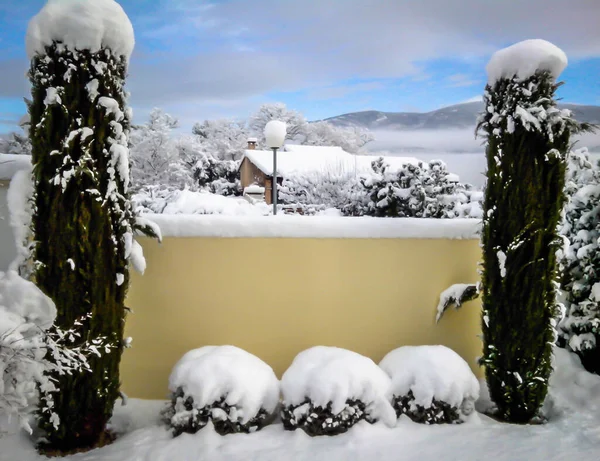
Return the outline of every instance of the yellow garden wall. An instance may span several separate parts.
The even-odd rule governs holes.
[[[123,389],[129,396],[143,398],[166,398],[169,371],[183,353],[191,349],[214,344],[233,344],[253,353],[271,365],[280,377],[298,352],[315,345],[330,345],[351,349],[378,361],[389,351],[401,345],[442,344],[453,348],[476,369],[475,358],[480,355],[480,301],[471,302],[458,312],[451,311],[436,325],[435,312],[440,292],[452,284],[478,281],[477,264],[480,258],[479,240],[418,239],[250,238],[193,237],[189,238],[166,238],[162,244],[141,238],[148,266],[145,276],[134,274],[127,304],[135,311],[127,319],[127,335],[133,336],[133,347],[125,352],[122,365]]]

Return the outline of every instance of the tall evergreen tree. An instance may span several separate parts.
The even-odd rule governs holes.
[[[91,372],[52,376],[57,382],[58,391],[49,394],[40,404],[39,425],[46,435],[47,448],[64,452],[91,447],[103,442],[106,426],[119,393],[119,365],[123,348],[124,302],[129,280],[128,261],[141,262],[140,246],[133,239],[136,223],[129,199],[128,135],[130,123],[130,111],[126,109],[125,78],[133,36],[131,25],[121,7],[111,0],[76,2],[50,2],[30,24],[28,35],[28,50],[32,59],[29,75],[32,85],[32,102],[30,106],[34,197],[32,227],[35,243],[33,253],[36,269],[33,275],[37,286],[56,303],[57,310],[56,327],[66,330],[81,320],[82,342],[91,338],[106,338],[106,342],[89,361]],[[97,39],[99,30],[106,30],[100,47]],[[98,24],[90,24],[87,18],[92,18]]]
[[[491,397],[498,407],[499,418],[518,423],[528,422],[536,415],[546,396],[551,368],[552,346],[555,334],[553,324],[556,313],[555,299],[557,232],[563,201],[566,164],[571,134],[580,128],[569,112],[556,108],[555,93],[559,85],[554,80],[566,63],[549,68],[544,63],[554,62],[564,54],[552,45],[545,42],[540,46],[554,54],[548,58],[544,55],[538,60],[541,64],[536,71],[524,76],[519,68],[489,82],[484,95],[485,109],[479,124],[487,139],[487,186],[485,194],[482,243],[483,249],[483,328],[484,349],[482,359]],[[509,67],[516,61],[511,54],[523,57],[530,49],[531,42],[523,42],[497,54]],[[529,65],[540,57],[533,54],[525,62]],[[494,62],[496,67],[503,62]]]

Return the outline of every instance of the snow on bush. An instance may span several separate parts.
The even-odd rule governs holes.
[[[600,330],[600,255],[598,241],[600,237],[600,171],[590,161],[587,149],[580,149],[570,153],[565,188],[567,202],[563,211],[563,219],[560,232],[564,240],[563,248],[558,254],[562,274],[561,287],[564,297],[565,316],[559,325],[559,342],[580,355],[583,363],[589,370],[600,374],[600,350],[599,346]]]
[[[448,172],[446,165],[442,161],[436,160],[428,163],[406,164],[400,168],[392,169],[382,157],[372,162],[372,172],[361,177],[360,182],[362,188],[354,189],[351,194],[352,201],[342,210],[346,215],[359,216],[364,215],[380,217],[408,217],[441,218],[467,217],[482,218],[481,202],[482,194],[471,190],[470,186],[465,186],[458,183],[455,176]]]
[[[338,167],[334,166],[325,170],[294,174],[284,178],[279,188],[279,197],[282,202],[288,205],[293,205],[300,209],[307,209],[312,206],[341,209],[354,199],[354,195],[358,194],[360,185],[353,171],[348,171],[341,163]]]
[[[242,432],[249,433],[260,429],[272,419],[279,401],[279,382],[271,367],[252,354],[233,346],[207,346],[186,353],[174,367],[169,380],[169,389],[172,394],[171,403],[164,416],[167,423],[172,429],[175,437],[185,432],[194,433],[203,428],[211,421],[216,431],[222,435]]]
[[[113,0],[95,0],[91,2],[79,2],[60,0],[49,0],[42,10],[30,21],[26,37],[26,48],[30,60],[37,54],[44,54],[46,48],[52,45],[54,41],[61,41],[70,51],[81,50],[88,50],[94,54],[103,48],[112,50],[115,55],[124,56],[127,60],[131,56],[134,46],[134,31],[131,23],[120,5]]]
[[[60,422],[58,416],[54,413],[52,393],[57,391],[54,380],[47,374],[51,372],[63,375],[89,369],[87,358],[91,354],[99,355],[103,352],[109,352],[111,347],[104,337],[81,342],[79,327],[84,319],[76,322],[70,330],[62,330],[52,326],[57,312],[54,303],[33,283],[22,278],[14,270],[6,273],[0,272],[0,415],[15,416],[20,420],[21,427],[31,432],[28,419],[38,398],[42,400],[39,411],[48,415],[56,428]]]
[[[452,350],[444,346],[403,346],[387,354],[379,365],[391,377],[394,407],[399,418],[403,413],[414,421],[427,424],[450,423],[458,423],[474,411],[474,405],[479,396],[479,383],[466,362]]]
[[[339,348],[319,346],[304,351],[297,355],[292,364],[284,374],[281,383],[283,406],[281,415],[285,429],[289,430],[302,429],[311,436],[322,435],[336,435],[344,432],[363,419],[371,423],[381,421],[392,428],[397,420],[391,404],[391,382],[389,377],[370,359],[354,352]]]

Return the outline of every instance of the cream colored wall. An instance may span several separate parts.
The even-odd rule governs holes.
[[[127,318],[127,334],[133,337],[133,347],[125,352],[122,365],[123,389],[129,396],[143,398],[166,398],[169,371],[183,353],[191,349],[213,344],[234,344],[258,356],[271,365],[280,377],[298,352],[315,345],[330,345],[351,349],[378,361],[389,351],[401,345],[443,344],[454,349],[475,368],[475,358],[480,354],[479,301],[470,303],[457,312],[450,310],[436,326],[435,312],[440,292],[452,284],[478,281],[477,268],[480,252],[477,240],[357,239],[167,238],[162,245],[148,239],[141,239],[149,266],[144,276],[134,275],[127,304],[135,311]]]

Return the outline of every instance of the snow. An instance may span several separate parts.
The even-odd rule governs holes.
[[[260,186],[256,185],[249,185],[251,186],[247,186],[244,190],[244,193],[251,194],[264,194],[265,192],[265,187]]]
[[[440,319],[449,306],[453,304],[458,308],[459,307],[458,303],[466,290],[473,286],[473,284],[458,283],[451,286],[445,290],[440,294],[440,299],[437,308],[436,322],[439,322]]]
[[[447,403],[451,406],[464,409],[466,413],[470,413],[473,409],[475,401],[479,398],[479,383],[466,361],[451,349],[440,345],[431,346],[405,346],[388,353],[380,363],[380,367],[392,378],[392,392],[394,396],[406,396],[411,390],[415,399],[415,403],[429,409],[434,398]]]
[[[31,157],[27,155],[4,154],[0,153],[0,181],[7,181],[11,180],[16,173],[21,170],[30,169],[31,167]]]
[[[36,55],[44,55],[46,47],[50,46],[54,42],[61,42],[71,50],[88,50],[93,53],[98,52],[103,48],[110,49],[114,54],[125,57],[128,61],[135,45],[133,26],[120,5],[115,0],[49,0],[39,13],[29,22],[26,38],[26,49],[30,60]]]
[[[28,162],[21,171],[16,172],[10,183],[7,194],[7,203],[10,216],[10,225],[12,229],[15,240],[15,247],[17,251],[17,256],[10,266],[11,269],[16,270],[28,260],[30,251],[29,248],[29,241],[31,234],[30,226],[33,212],[31,199],[34,193],[34,188],[32,178],[32,165]]]
[[[499,261],[500,274],[503,279],[506,275],[506,262],[507,256],[504,252],[499,250],[497,253],[498,263]]]
[[[361,460],[428,461],[450,460],[475,461],[486,459],[497,461],[558,461],[571,460],[592,461],[597,459],[600,440],[600,377],[587,373],[573,354],[558,348],[555,354],[555,371],[550,380],[548,406],[550,421],[544,425],[513,425],[498,422],[484,415],[474,414],[462,425],[432,426],[414,423],[407,418],[401,418],[394,429],[379,423],[372,425],[362,421],[344,434],[333,437],[309,437],[301,431],[285,431],[281,424],[275,423],[255,433],[220,436],[209,425],[197,434],[180,436],[174,440],[166,426],[160,426],[160,413],[166,402],[130,399],[125,407],[117,403],[110,426],[118,435],[117,440],[111,445],[86,453],[65,457],[65,461],[234,461],[357,461]],[[24,433],[13,431],[0,439],[0,459],[8,461],[42,461],[48,459],[37,454],[32,440]],[[478,408],[490,404],[486,400],[486,388],[483,384]]]
[[[135,270],[139,273],[143,275],[146,269],[146,262],[145,258],[143,254],[143,247],[135,240],[131,240],[131,246],[128,258]]]
[[[264,132],[265,137],[268,148],[278,148],[282,147],[285,141],[286,136],[287,132],[287,127],[285,122],[276,120],[272,120],[265,125]]]
[[[486,67],[488,78],[488,84],[493,85],[499,80],[503,78],[512,78],[515,76],[521,80],[527,79],[539,71],[549,71],[553,78],[557,78],[567,66],[568,60],[566,54],[558,47],[547,41],[539,39],[533,39],[520,42],[496,52],[493,55]]]
[[[235,346],[208,346],[190,351],[183,356],[175,366],[169,378],[169,390],[174,393],[181,387],[186,397],[193,397],[195,408],[202,408],[219,401],[225,396],[225,403],[236,408],[240,422],[244,424],[256,417],[259,411],[263,409],[270,413],[274,412],[279,402],[279,382],[271,367],[257,357]]]
[[[164,205],[157,204],[163,215],[216,215],[214,214],[233,216],[264,216],[269,214],[272,210],[265,204],[251,204],[242,197],[228,197],[203,191],[196,192],[187,189],[179,191],[174,191],[172,195]],[[133,201],[137,202],[140,201],[141,197],[136,196]]]
[[[371,166],[372,162],[378,159],[378,156],[362,155],[356,155],[346,152],[340,147],[307,146],[293,145],[288,144],[277,152],[277,168],[278,176],[286,177],[294,174],[314,172],[351,173],[355,174],[366,173],[372,171]],[[273,176],[273,151],[247,150],[244,157],[250,161],[266,175]],[[398,169],[407,164],[419,164],[420,160],[413,157],[404,157],[391,156],[383,158],[392,170]]]
[[[46,95],[46,96],[43,102],[45,106],[48,106],[56,104],[61,104],[62,102],[57,89],[53,87],[47,88]]]
[[[124,115],[119,106],[119,103],[113,98],[103,96],[98,99],[98,105],[106,109],[106,115],[115,114],[115,120],[118,122],[123,121]]]
[[[391,379],[371,359],[351,351],[334,347],[317,346],[304,351],[298,354],[289,368],[283,375],[281,382],[281,386],[283,405],[301,405],[308,397],[315,406],[326,407],[330,403],[333,414],[338,414],[345,408],[347,400],[359,400],[366,404],[371,417],[381,421],[392,428],[396,422],[396,415],[391,403]]]
[[[56,308],[52,300],[42,293],[33,283],[22,278],[14,271],[9,271],[5,273],[0,272],[0,334],[9,330],[6,326],[11,324],[16,318],[20,321],[12,326],[20,325],[23,319],[31,323],[44,330],[50,327],[56,316]]]
[[[263,237],[280,238],[383,238],[393,239],[400,238],[425,239],[479,239],[480,220],[459,218],[451,219],[402,218],[345,217],[321,215],[315,216],[284,215],[270,216],[185,215],[144,214],[145,218],[155,223],[160,227],[163,237],[208,237],[231,238],[259,238]]]

